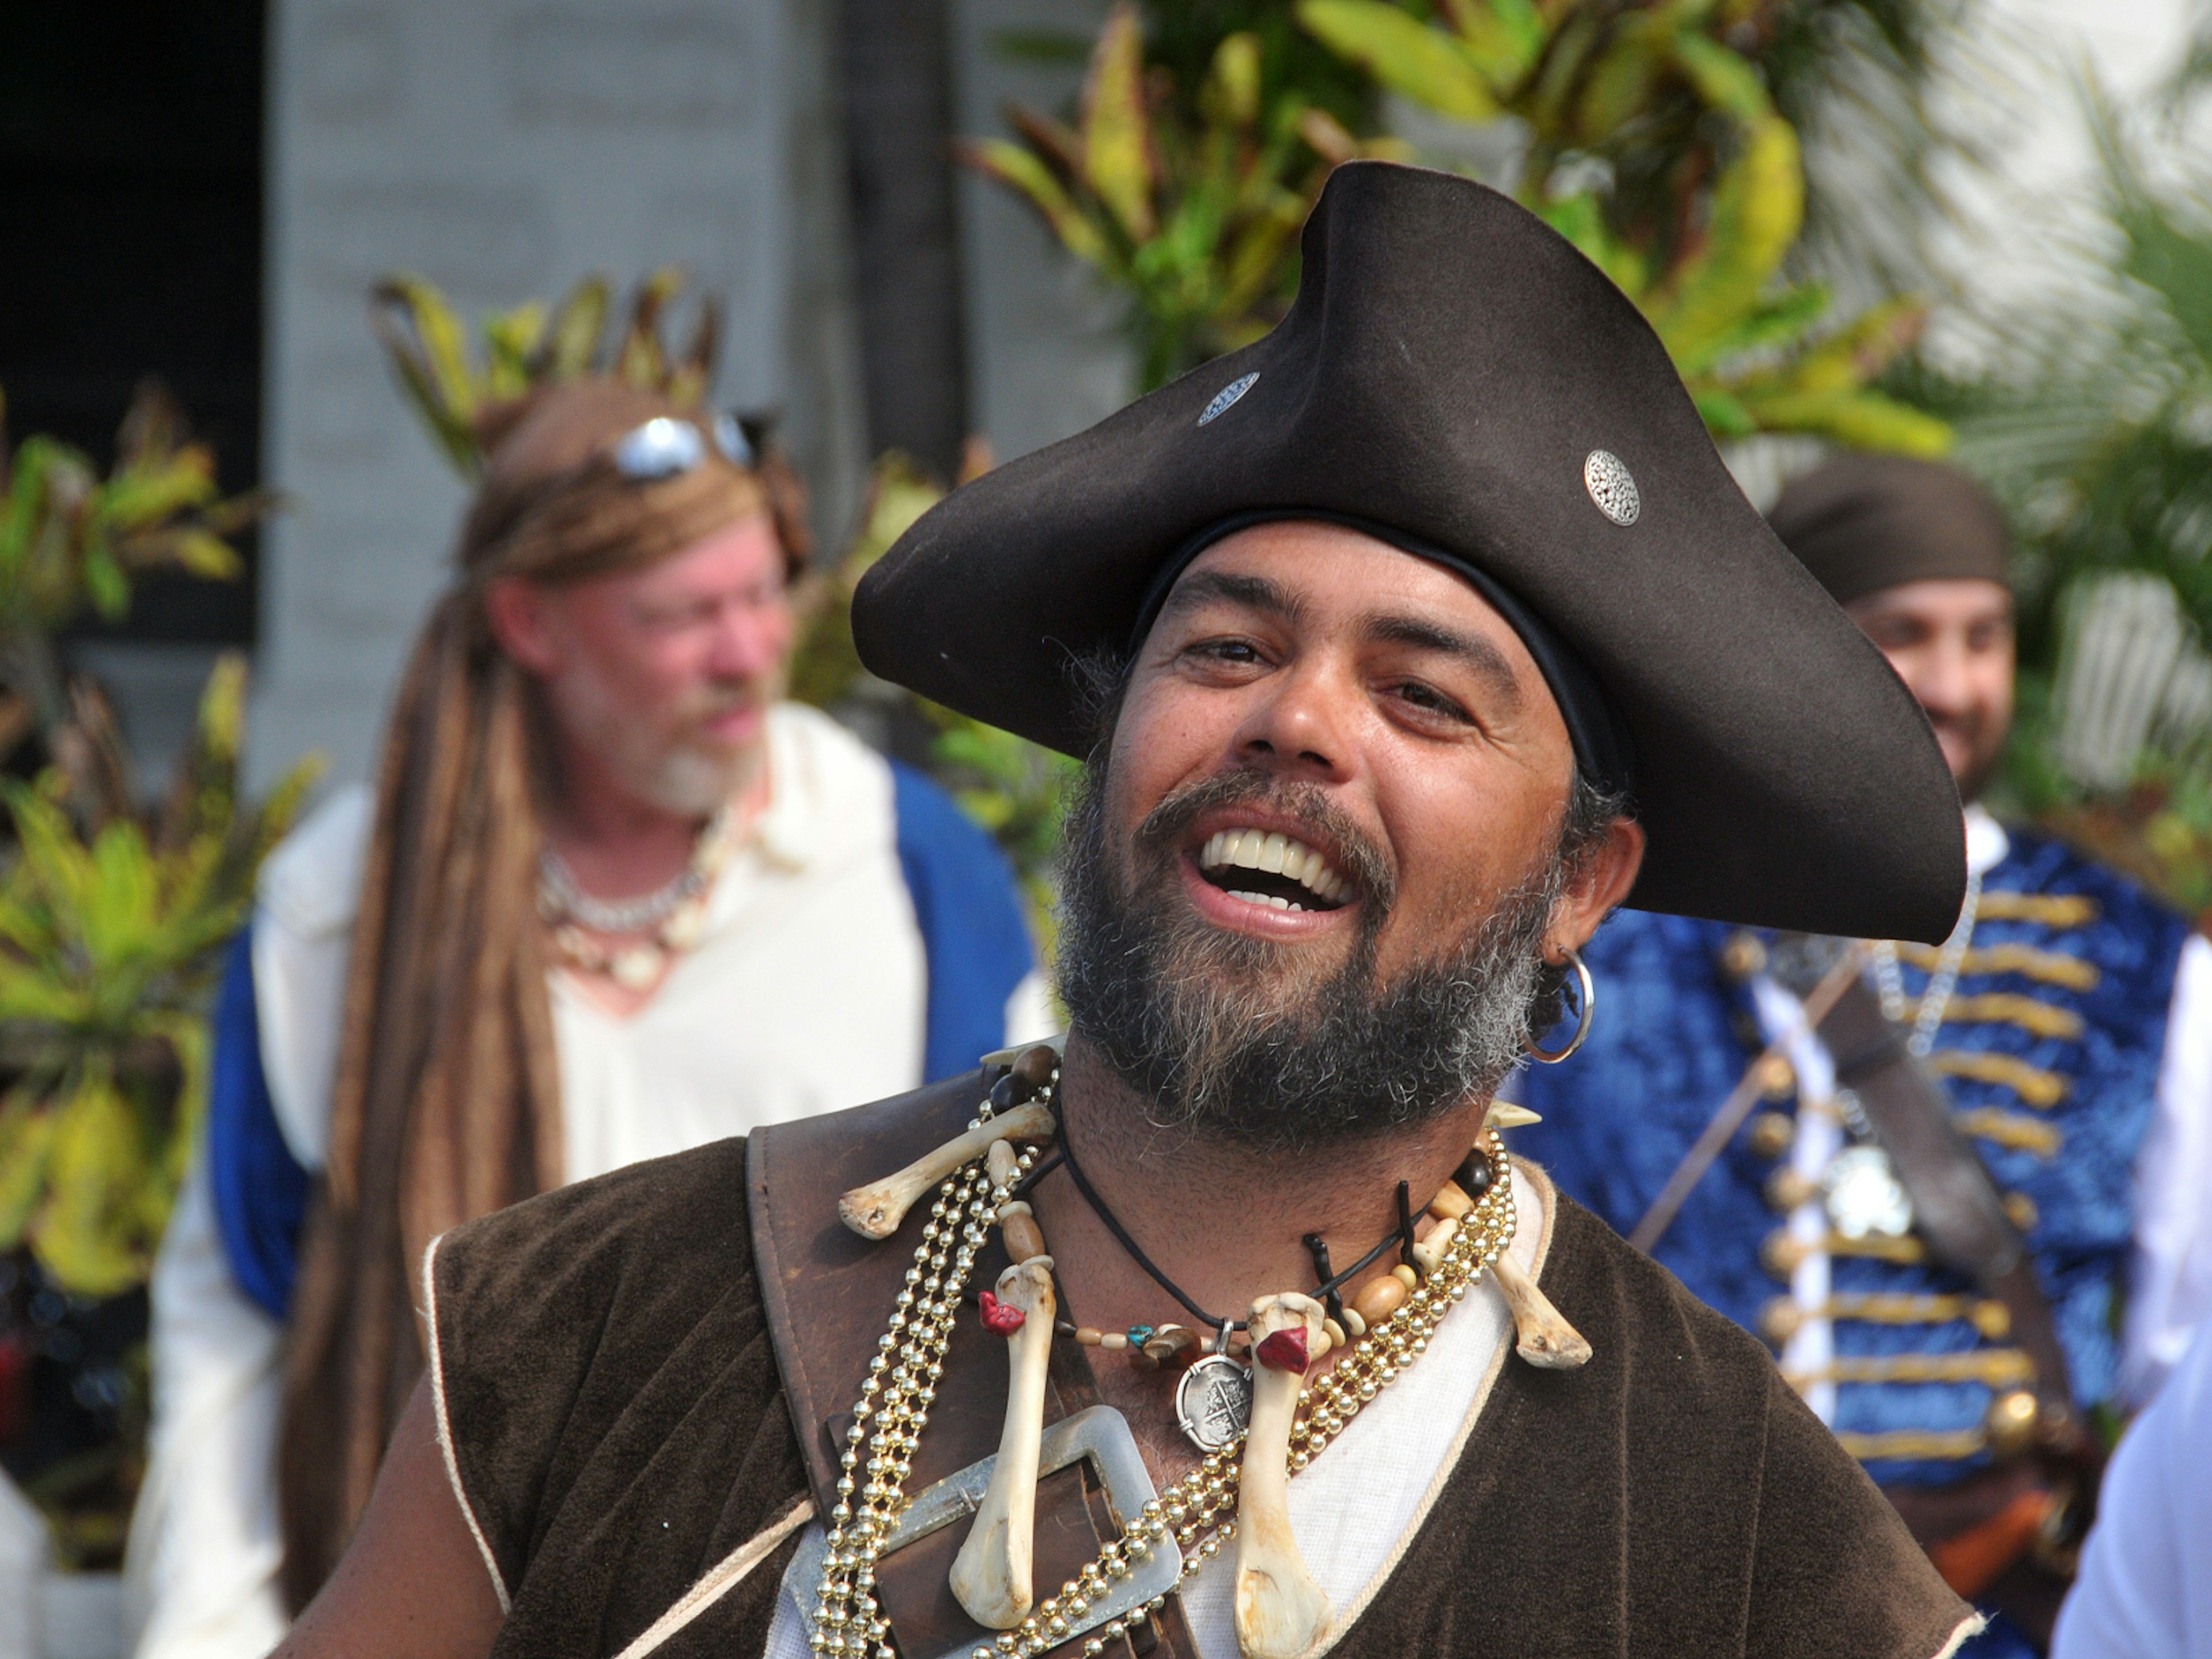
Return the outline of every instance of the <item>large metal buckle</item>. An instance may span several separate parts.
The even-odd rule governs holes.
[[[1095,1406],[1073,1414],[1044,1430],[1040,1446],[1039,1479],[1088,1458],[1097,1473],[1114,1523],[1124,1532],[1157,1494],[1131,1430],[1121,1413],[1109,1407]],[[886,1557],[936,1531],[962,1521],[978,1510],[995,1468],[995,1453],[922,1490],[909,1499],[879,1553]],[[1129,1577],[1112,1583],[1079,1617],[1067,1617],[1066,1633],[1051,1636],[1054,1648],[1133,1611],[1153,1598],[1176,1589],[1182,1577],[1182,1553],[1170,1535],[1159,1539],[1146,1554],[1134,1558]],[[810,1641],[816,1632],[812,1607],[827,1549],[824,1534],[811,1528],[790,1569],[800,1615]],[[963,1659],[990,1638],[964,1639],[939,1654],[915,1654],[910,1659]]]

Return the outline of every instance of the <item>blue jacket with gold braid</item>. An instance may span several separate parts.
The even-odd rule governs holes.
[[[2007,855],[1984,874],[1978,923],[1929,1059],[1948,1085],[1955,1112],[2027,1237],[2070,1364],[2072,1391],[2085,1408],[2111,1398],[2117,1362],[2114,1313],[2134,1229],[2133,1168],[2154,1105],[2174,972],[2188,926],[2130,884],[2048,838],[2011,829]],[[1514,1134],[1515,1147],[1546,1165],[1560,1188],[1629,1232],[1763,1043],[1741,968],[1758,957],[1729,927],[1625,911],[1606,923],[1585,954],[1600,991],[1593,1033],[1579,1055],[1558,1067],[1534,1067],[1508,1091],[1546,1119]],[[1914,1237],[1830,1236],[1835,1430],[1881,1484],[1945,1485],[1988,1462],[1982,1427],[1995,1391],[2020,1379],[2025,1359],[2009,1342],[2006,1315],[1961,1277],[1923,1261]],[[1784,1073],[1685,1204],[1654,1254],[1704,1300],[1780,1347],[1797,1311],[1786,1296],[1790,1248],[1778,1209],[1802,1200],[1784,1179],[1796,1107],[1794,1080]],[[1938,958],[1933,948],[1904,946],[1899,960],[1906,997],[1919,997]]]

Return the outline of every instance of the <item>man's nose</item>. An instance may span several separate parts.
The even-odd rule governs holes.
[[[1245,763],[1316,781],[1340,781],[1349,775],[1353,750],[1352,732],[1357,721],[1356,691],[1323,665],[1297,665],[1273,678],[1268,694],[1249,712],[1236,734],[1237,757]]]
[[[780,606],[730,605],[717,616],[708,660],[709,670],[722,677],[754,678],[775,668],[789,644],[791,630],[786,615]]]
[[[1936,640],[1919,655],[1907,682],[1916,698],[1930,714],[1961,714],[1971,709],[1976,696],[1964,641],[1945,637]]]

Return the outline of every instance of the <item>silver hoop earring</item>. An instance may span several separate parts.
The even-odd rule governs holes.
[[[1595,996],[1594,979],[1578,953],[1573,947],[1566,947],[1566,955],[1577,976],[1580,1000],[1579,1023],[1571,1040],[1562,1049],[1549,1053],[1539,1046],[1532,1036],[1524,1036],[1524,1050],[1538,1063],[1554,1066],[1573,1056],[1583,1044],[1592,1030]]]

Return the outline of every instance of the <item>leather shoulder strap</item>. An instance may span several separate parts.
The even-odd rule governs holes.
[[[1948,1095],[1940,1079],[1909,1052],[1898,1029],[1884,1016],[1874,990],[1861,978],[1850,981],[1821,1023],[1819,1033],[1835,1060],[1838,1082],[1855,1091],[1876,1138],[1891,1156],[1913,1208],[1916,1225],[1936,1260],[1973,1278],[1985,1292],[2006,1305],[2014,1337],[2037,1370],[2037,1395],[2054,1422],[2072,1423],[2076,1417],[2063,1346],[2025,1242],[2003,1206],[2002,1194],[1973,1147],[1952,1119]]]
[[[844,1431],[927,1218],[928,1202],[916,1204],[892,1238],[871,1243],[845,1229],[835,1209],[842,1193],[892,1172],[963,1131],[999,1072],[977,1072],[854,1110],[763,1127],[749,1137],[746,1174],[755,1261],[777,1364],[820,1514],[836,1504]],[[907,1487],[910,1494],[993,1455],[1001,1437],[1008,1383],[1007,1345],[970,1318],[958,1320]],[[947,1577],[966,1529],[955,1524],[879,1560],[878,1595],[903,1654],[919,1659],[990,1644],[995,1634],[969,1622],[951,1595]],[[1085,1465],[1046,1477],[1038,1488],[1033,1574],[1041,1599],[1082,1569],[1119,1528]],[[1071,1339],[1054,1340],[1044,1417],[1047,1425],[1099,1401],[1086,1358]],[[1109,1653],[1154,1655],[1156,1659],[1195,1656],[1174,1597],[1166,1614]],[[978,1257],[970,1289],[989,1286],[1007,1264],[996,1237]]]

